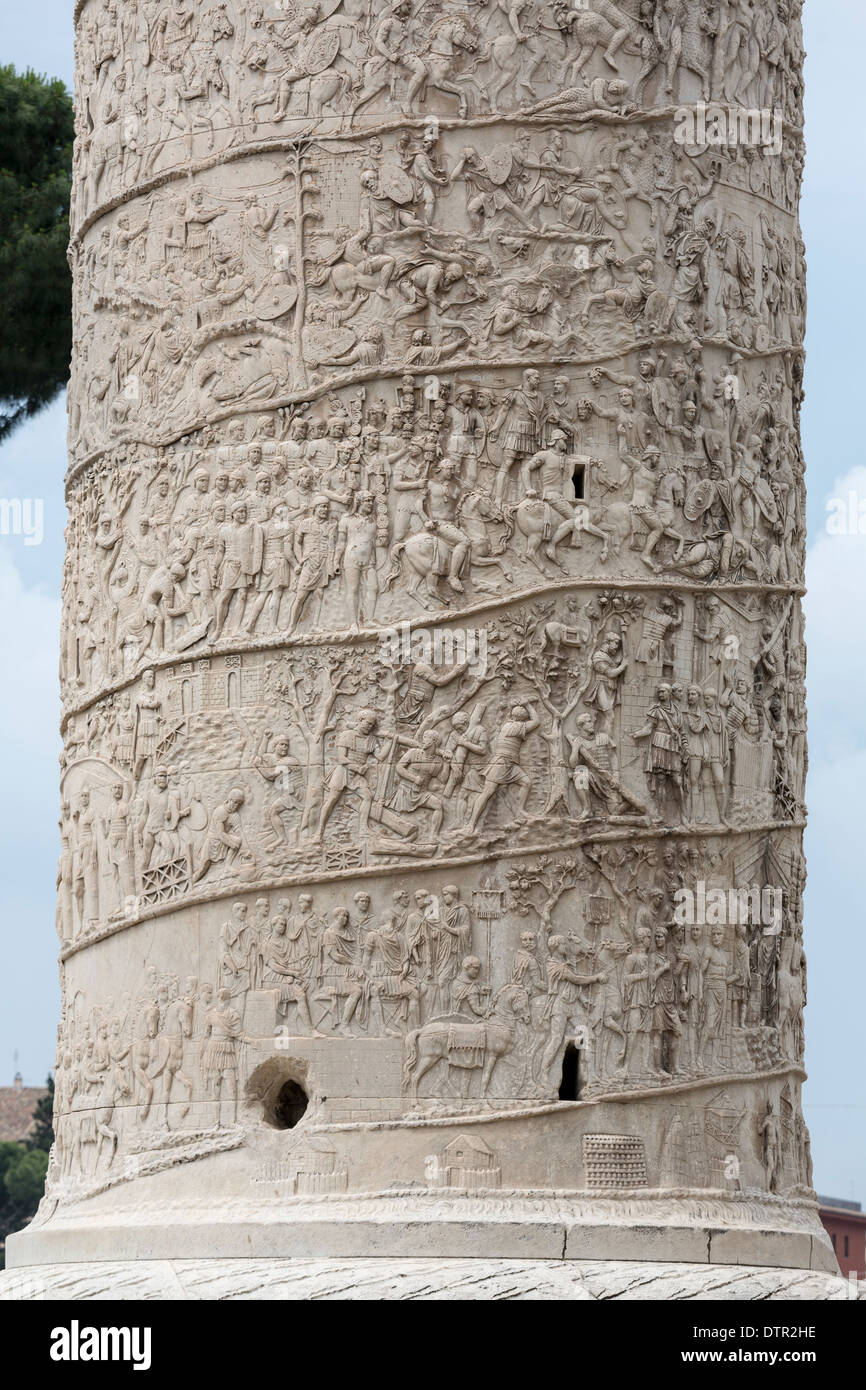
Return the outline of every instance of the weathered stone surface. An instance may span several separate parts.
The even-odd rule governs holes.
[[[799,428],[805,298],[797,205],[802,164],[800,3],[636,2],[365,2],[78,4],[78,136],[72,233],[76,310],[63,649],[62,855],[58,914],[64,995],[57,1064],[57,1144],[39,1217],[9,1244],[10,1264],[102,1288],[86,1261],[165,1261],[121,1276],[158,1297],[224,1280],[229,1294],[338,1287],[352,1262],[361,1296],[422,1296],[434,1251],[444,1259],[436,1296],[455,1296],[472,1255],[476,1296],[505,1296],[513,1260],[558,1261],[518,1276],[528,1295],[599,1298],[588,1261],[627,1261],[619,1296],[693,1296],[702,1278],[731,1298],[836,1284],[780,1271],[836,1267],[817,1215],[800,1093],[803,1065],[804,500]]]
[[[709,1271],[703,1264],[661,1264],[649,1262],[524,1260],[441,1258],[321,1260],[225,1259],[83,1263],[37,1266],[7,1272],[3,1277],[4,1298],[27,1300],[276,1300],[533,1300],[602,1301],[632,1300],[795,1301],[844,1301],[864,1295],[841,1277],[792,1269],[722,1266]]]

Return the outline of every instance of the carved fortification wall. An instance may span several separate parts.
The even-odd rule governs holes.
[[[79,0],[77,142],[71,248],[75,306],[63,650],[62,854],[58,914],[64,998],[57,1053],[57,1138],[46,1201],[16,1260],[306,1253],[561,1255],[564,1226],[569,1254],[832,1267],[815,1210],[801,1092],[806,971],[802,940],[804,483],[799,434],[805,294],[797,205],[803,163],[800,0],[392,0],[124,0]]]

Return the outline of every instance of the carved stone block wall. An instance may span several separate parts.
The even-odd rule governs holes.
[[[547,1232],[573,1224],[590,1255],[639,1256],[628,1227],[658,1228],[655,1258],[706,1259],[705,1225],[730,1232],[727,1256],[747,1263],[830,1264],[820,1240],[801,1097],[806,969],[802,942],[804,715],[802,373],[805,259],[796,215],[802,162],[800,0],[550,0],[262,0],[81,0],[77,7],[77,134],[72,234],[75,316],[62,672],[60,931],[64,998],[57,1057],[56,1141],[47,1200],[15,1259],[127,1254],[358,1253],[374,1226],[381,1253],[419,1254],[413,1222],[439,1222],[441,1252],[502,1254],[522,1220],[522,1253],[546,1254]]]

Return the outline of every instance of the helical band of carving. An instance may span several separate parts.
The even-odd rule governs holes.
[[[562,1094],[582,1145],[578,1180],[563,1158],[553,1186],[564,1191],[759,1192],[809,1202],[810,1160],[802,1114],[804,715],[802,382],[805,266],[796,213],[803,162],[798,1],[521,0],[276,3],[84,0],[76,6],[77,139],[70,256],[76,284],[61,678],[64,702],[58,925],[64,974],[53,1192],[72,1203],[140,1175],[244,1150],[297,1196],[380,1189],[385,1179],[337,1137],[391,1124],[402,1135],[491,1115],[542,1120]],[[403,1153],[405,1181],[476,1192],[532,1187],[530,1159],[462,1135],[430,1155]],[[288,1161],[261,1136],[285,1117],[273,1097],[301,1081],[320,1109],[318,1127]],[[597,1133],[613,1099],[630,1107],[626,1133]]]

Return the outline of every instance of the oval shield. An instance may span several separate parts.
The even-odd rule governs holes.
[[[512,173],[513,163],[512,151],[509,146],[503,145],[495,148],[484,156],[488,176],[495,185],[500,186],[504,184]]]
[[[307,74],[313,76],[325,71],[335,61],[340,49],[340,32],[335,29],[322,29],[311,34],[303,48],[300,58],[300,65]]]
[[[384,164],[380,172],[380,189],[383,196],[400,205],[405,205],[414,201],[415,194],[413,184],[404,170],[397,165]]]
[[[754,493],[764,517],[773,525],[778,521],[778,511],[774,495],[769,483],[763,477],[757,476],[754,483]]]
[[[690,521],[696,521],[700,519],[712,504],[715,496],[715,485],[708,478],[697,482],[689,488],[683,508],[686,518]]]

